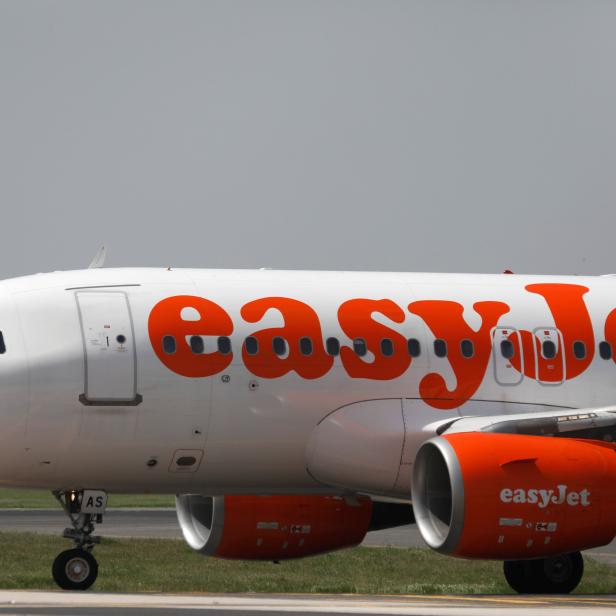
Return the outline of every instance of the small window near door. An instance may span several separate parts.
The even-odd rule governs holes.
[[[506,359],[510,359],[514,357],[515,352],[515,348],[513,343],[509,340],[502,340],[500,344],[500,348],[502,357]]]
[[[586,346],[584,342],[580,341],[575,341],[573,344],[573,351],[575,358],[581,360],[586,357]]]
[[[162,341],[163,345],[163,351],[167,354],[174,354],[176,351],[176,342],[175,337],[170,335],[164,336]]]
[[[599,344],[599,352],[601,359],[608,360],[612,358],[612,347],[610,343],[606,341],[601,341]]]
[[[544,340],[542,344],[542,354],[544,359],[554,359],[556,356],[556,346],[554,342],[550,340]]]

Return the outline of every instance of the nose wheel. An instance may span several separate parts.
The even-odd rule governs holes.
[[[52,571],[53,578],[60,588],[67,590],[88,590],[96,580],[98,575],[98,564],[91,552],[96,544],[100,542],[100,537],[93,535],[95,524],[102,522],[102,513],[105,509],[107,497],[103,491],[84,490],[75,491],[57,491],[53,493],[70,520],[72,527],[64,529],[63,536],[74,542],[75,548],[61,552],[53,562]]]
[[[76,548],[63,551],[55,558],[52,568],[52,573],[54,580],[60,588],[67,590],[87,590],[96,580],[98,573],[98,563],[91,553],[82,549]]]

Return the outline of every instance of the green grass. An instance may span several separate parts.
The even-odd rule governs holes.
[[[184,592],[352,593],[381,594],[498,594],[511,592],[503,579],[501,564],[496,562],[459,560],[445,557],[424,549],[378,548],[361,547],[301,560],[283,562],[278,565],[268,562],[228,561],[204,557],[192,551],[182,541],[158,539],[128,539],[124,540],[106,540],[94,549],[101,569],[94,590],[101,591],[130,592],[141,591]],[[56,537],[26,533],[0,533],[0,588],[55,589],[50,570],[53,559],[61,550],[70,547],[70,542]],[[616,587],[616,569],[587,558],[585,577],[577,592],[588,594],[613,592]]]
[[[59,508],[59,505],[53,496],[50,491],[21,489],[0,488],[0,509],[11,508]],[[157,494],[147,495],[140,494],[136,495],[114,494],[110,494],[108,507],[175,507],[174,495],[161,495]]]

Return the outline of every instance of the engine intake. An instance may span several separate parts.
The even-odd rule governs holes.
[[[176,496],[176,508],[180,527],[189,546],[205,555],[234,559],[278,560],[302,557],[353,546],[361,543],[371,524],[372,502],[368,497],[358,497],[348,501],[342,497],[326,496],[242,496],[236,495],[213,497],[194,495]]]
[[[464,525],[464,485],[461,469],[454,449],[446,438],[435,438],[423,445],[419,451],[414,466],[412,487],[413,505],[416,521],[423,538],[431,548],[447,554],[451,553],[459,543]]]
[[[469,558],[508,559],[530,559],[586,549],[610,543],[616,533],[616,488],[616,446],[603,442],[545,437],[474,432],[454,434],[429,440],[418,450],[413,471],[412,494],[414,511],[420,533],[429,546],[443,553]]]

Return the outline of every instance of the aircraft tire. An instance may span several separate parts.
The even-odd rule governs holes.
[[[96,579],[98,574],[98,564],[96,560],[90,552],[77,548],[67,550],[60,553],[54,561],[52,568],[52,573],[54,580],[60,588],[67,590],[86,590],[92,586]]]
[[[583,559],[580,551],[544,559],[532,560],[504,561],[504,575],[512,589],[521,594],[569,594],[577,587],[583,575],[584,569]]]

